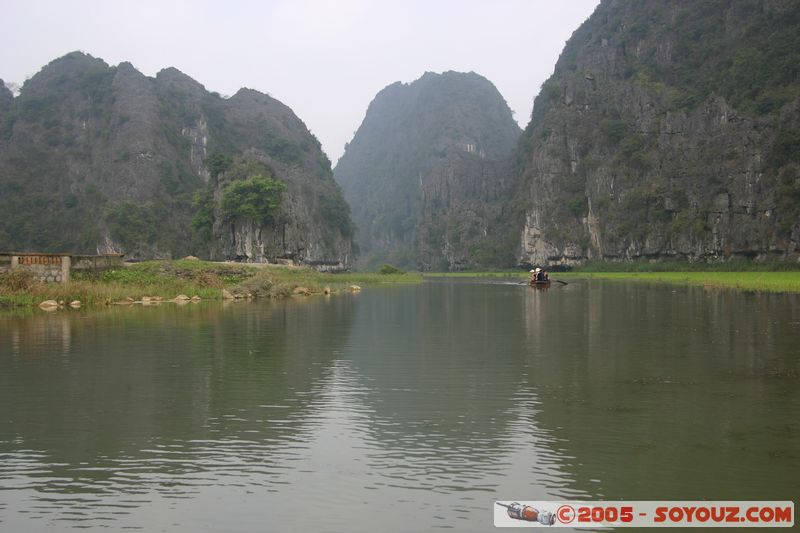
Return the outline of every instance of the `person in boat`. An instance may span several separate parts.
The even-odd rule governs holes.
[[[531,271],[531,282],[545,282],[549,281],[549,273],[538,267]]]

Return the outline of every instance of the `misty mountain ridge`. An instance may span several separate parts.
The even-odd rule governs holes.
[[[351,205],[364,255],[361,264],[372,266],[385,260],[424,270],[453,270],[518,264],[570,265],[592,260],[657,260],[796,259],[800,254],[800,10],[796,2],[718,1],[700,3],[604,0],[567,42],[550,79],[542,85],[528,125],[518,143],[507,106],[491,84],[476,74],[428,73],[412,84],[393,83],[377,95],[334,173]]]
[[[800,246],[800,6],[790,0],[686,3],[675,0],[604,0],[567,42],[551,77],[541,87],[528,125],[522,133],[505,101],[492,83],[476,73],[428,72],[412,83],[391,83],[376,95],[334,172],[318,141],[291,109],[267,95],[246,88],[225,99],[172,67],[147,78],[126,62],[114,67],[78,51],[53,61],[25,83],[17,97],[0,83],[0,210],[0,247],[48,251],[123,252],[134,258],[173,257],[192,254],[210,258],[258,261],[284,258],[345,268],[354,264],[356,237],[362,249],[358,267],[372,270],[385,262],[425,271],[541,265],[570,265],[592,260],[623,261],[676,259],[694,261],[798,259]]]
[[[520,132],[505,101],[491,82],[476,73],[449,72],[438,74],[428,72],[412,83],[394,82],[378,93],[368,108],[365,118],[335,169],[335,175],[352,209],[364,266],[370,268],[386,262],[423,270],[461,268],[473,265],[477,248],[490,244],[492,225],[508,192],[511,154]]]

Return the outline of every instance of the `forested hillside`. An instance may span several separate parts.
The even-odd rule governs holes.
[[[349,264],[352,259],[352,228],[347,207],[332,176],[330,165],[317,140],[287,106],[257,91],[243,89],[231,98],[223,98],[174,68],[163,69],[155,78],[146,77],[127,62],[114,67],[83,53],[74,52],[52,62],[26,82],[16,99],[3,86],[0,92],[0,212],[0,249],[86,252],[122,252],[131,258],[176,257],[190,254],[257,261],[287,257],[301,261]],[[273,198],[268,217],[247,209],[247,201],[260,203],[264,182],[274,187],[265,196]]]

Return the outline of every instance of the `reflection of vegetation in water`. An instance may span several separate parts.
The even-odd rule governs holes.
[[[420,506],[410,490],[448,506],[503,491],[551,499],[579,494],[610,499],[753,499],[782,499],[796,484],[799,447],[796,329],[797,299],[794,295],[754,294],[616,283],[572,283],[560,290],[536,291],[508,284],[439,282],[388,290],[378,288],[356,295],[265,303],[91,310],[0,320],[0,454],[20,453],[36,470],[30,476],[15,464],[0,462],[0,477],[10,470],[41,492],[86,494],[97,490],[108,500],[135,490],[152,494],[215,496],[225,487],[253,482],[259,490],[305,491],[327,474],[338,487],[375,502],[398,495]],[[328,460],[342,450],[353,462]],[[63,510],[69,503],[42,503]]]
[[[0,318],[0,329],[11,342],[0,345],[0,361],[5,369],[0,378],[0,452],[15,452],[24,441],[24,449],[37,452],[41,470],[49,472],[35,486],[46,492],[114,492],[134,487],[171,491],[173,475],[192,485],[192,473],[207,471],[234,473],[256,462],[262,471],[272,466],[306,427],[311,416],[308,410],[318,396],[317,380],[322,379],[350,324],[352,299],[339,297],[314,306],[298,300],[274,305],[208,305],[146,309],[123,309],[75,314],[48,314],[24,319]],[[118,477],[120,469],[130,473],[130,477]]]
[[[795,296],[745,294],[729,291],[710,292],[692,288],[655,288],[636,284],[609,283],[573,285],[560,292],[530,292],[526,310],[529,381],[542,402],[538,419],[555,433],[563,453],[578,458],[573,471],[577,488],[593,487],[605,499],[743,499],[758,493],[760,498],[778,498],[797,483],[792,474],[800,465],[800,454],[796,453],[800,431],[796,416],[798,363],[791,320],[796,306]]]
[[[520,398],[530,394],[524,383],[524,345],[519,343],[519,332],[523,326],[519,305],[522,301],[517,287],[467,287],[432,283],[412,290],[393,292],[390,306],[384,297],[366,298],[361,302],[349,342],[352,347],[351,361],[369,389],[362,399],[373,414],[370,430],[380,445],[388,449],[415,448],[421,464],[428,455],[439,463],[447,462],[453,473],[481,478],[504,461],[513,450],[512,440],[522,432],[528,440],[533,433],[537,442],[544,445],[548,437],[536,427],[532,413],[525,414]],[[438,472],[429,470],[421,474],[420,483],[428,482]],[[506,303],[498,306],[486,301],[493,299]]]

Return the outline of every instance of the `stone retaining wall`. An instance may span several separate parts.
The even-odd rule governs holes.
[[[9,252],[0,254],[0,272],[23,269],[33,272],[40,281],[47,282],[56,282],[67,283],[70,279],[70,274],[72,270],[84,271],[101,270],[123,266],[123,256],[119,254],[113,254],[94,256],[62,254],[23,253]]]

